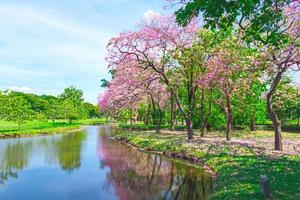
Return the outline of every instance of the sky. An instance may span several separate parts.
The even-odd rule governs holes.
[[[10,89],[30,93],[57,95],[63,92],[63,89],[72,85],[83,90],[85,100],[92,103],[96,103],[98,94],[105,90],[100,87],[102,79],[109,79],[107,64],[105,61],[106,51],[106,46],[110,38],[116,36],[121,32],[134,29],[139,20],[153,12],[157,12],[162,14],[173,13],[170,7],[167,9],[163,8],[168,5],[166,0],[0,0],[0,90]],[[299,72],[294,78],[295,82],[300,82]]]
[[[166,13],[172,13],[172,10],[163,8],[167,5],[166,0],[0,0],[0,90],[10,89],[30,93],[57,95],[63,92],[63,89],[72,85],[83,90],[85,100],[92,103],[96,103],[98,94],[105,90],[100,87],[102,79],[109,79],[107,64],[105,61],[106,52],[105,48],[110,38],[116,36],[121,32],[134,29],[139,20],[144,17],[153,12]]]

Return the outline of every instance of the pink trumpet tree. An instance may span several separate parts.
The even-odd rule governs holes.
[[[280,29],[287,37],[287,41],[279,46],[274,47],[262,44],[265,46],[262,53],[264,58],[267,62],[265,71],[268,78],[267,80],[270,84],[270,86],[266,96],[267,100],[267,110],[270,117],[272,121],[275,132],[275,150],[282,150],[281,122],[278,117],[277,113],[273,107],[273,98],[277,88],[281,80],[284,76],[287,71],[300,71],[300,48],[299,50],[300,42],[300,1],[293,1],[289,6],[285,8],[285,15],[284,20],[279,24],[281,25]]]
[[[136,31],[122,33],[117,37],[111,39],[108,45],[108,55],[107,60],[112,70],[122,66],[129,69],[130,64],[135,62],[135,73],[142,77],[149,72],[153,78],[157,78],[168,90],[174,98],[178,108],[185,120],[187,129],[188,138],[193,139],[192,113],[192,109],[184,109],[177,94],[176,90],[178,86],[178,80],[182,78],[182,76],[175,76],[174,73],[180,65],[173,59],[173,55],[180,49],[188,48],[194,40],[197,29],[196,23],[194,21],[185,27],[180,27],[176,22],[175,16],[163,16],[156,14],[147,19],[145,19],[141,22]],[[196,86],[195,81],[193,81],[189,91],[193,99]],[[189,80],[185,82],[191,82]]]
[[[231,139],[231,135],[233,123],[233,113],[232,100],[233,96],[237,96],[241,93],[243,93],[246,87],[250,85],[251,77],[254,76],[255,72],[257,68],[254,61],[257,54],[249,48],[244,47],[243,43],[238,39],[234,37],[229,37],[215,46],[214,51],[209,59],[206,64],[208,69],[207,72],[201,75],[198,80],[198,84],[203,87],[209,87],[207,88],[215,87],[219,88],[221,95],[219,99],[214,102],[221,106],[225,114],[226,122],[226,137],[229,142]]]
[[[114,67],[115,73],[115,77],[111,81],[107,90],[105,93],[99,96],[99,104],[102,111],[106,111],[112,114],[117,115],[121,109],[128,109],[136,113],[138,107],[141,103],[146,101],[152,102],[153,107],[154,111],[157,106],[160,111],[169,97],[166,87],[160,83],[158,78],[151,74],[149,70],[143,70],[136,66],[135,62],[128,62],[126,63],[119,63],[119,65]],[[158,121],[157,124],[157,131],[159,131]]]

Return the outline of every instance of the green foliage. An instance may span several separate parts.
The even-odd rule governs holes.
[[[261,190],[259,183],[259,178],[262,174],[267,175],[271,183],[272,194],[274,199],[294,199],[296,200],[300,191],[299,183],[300,171],[299,167],[300,163],[300,156],[284,156],[276,158],[271,158],[267,156],[254,154],[251,148],[231,145],[218,145],[201,143],[202,146],[198,147],[188,143],[185,143],[183,136],[164,136],[156,134],[127,133],[121,132],[114,136],[116,138],[127,142],[141,148],[148,150],[163,152],[168,155],[184,155],[184,158],[195,157],[200,159],[205,164],[209,166],[217,173],[218,177],[215,181],[216,189],[212,199],[262,199]]]
[[[56,119],[62,118],[62,109],[61,100],[58,99],[54,97],[55,98],[49,98],[47,102],[48,102],[47,104],[46,115],[48,119],[52,120],[53,123]]]
[[[0,106],[1,114],[1,118],[5,120],[15,122],[19,127],[20,128],[23,123],[27,120],[30,120],[34,113],[31,109],[29,103],[22,96],[16,95],[13,93],[7,93],[4,95],[2,95],[1,100],[1,108]]]
[[[72,87],[65,88],[63,93],[58,97],[63,100],[68,100],[72,101],[74,105],[79,107],[83,102],[83,94],[82,90],[75,88],[77,87],[71,86]]]
[[[83,95],[82,91],[72,86],[65,89],[63,93],[58,97],[47,95],[38,95],[12,91],[0,91],[0,120],[4,120],[11,121],[18,124],[19,128],[24,122],[32,120],[37,120],[41,122],[45,121],[50,120],[54,123],[56,120],[63,119],[68,119],[70,123],[76,120],[90,118],[99,118],[99,111],[97,106],[92,104],[83,102]]]
[[[88,118],[95,118],[99,117],[99,107],[96,105],[94,105],[90,103],[85,102],[84,104],[83,102],[83,108],[86,112]]]
[[[292,86],[289,79],[284,80],[286,81],[282,81],[280,85],[279,85],[273,100],[273,104],[280,119],[282,123],[285,123],[289,121],[297,120],[300,116],[300,93],[299,89]]]
[[[209,0],[190,0],[175,13],[179,24],[186,25],[191,21],[193,17],[200,15],[202,16],[205,23],[205,26],[215,30],[220,30],[225,33],[236,27],[235,24],[238,24],[240,28],[245,29],[245,39],[248,41],[258,40],[275,45],[287,40],[287,36],[283,33],[279,26],[280,22],[283,18],[283,6],[292,1],[288,0],[262,0],[247,1],[243,0],[231,1]],[[275,10],[274,5],[277,5]]]
[[[64,118],[69,120],[69,123],[73,123],[71,122],[78,119],[80,119],[82,113],[81,112],[79,109],[72,100],[66,99],[64,101],[63,99],[62,108],[62,114],[63,118]]]

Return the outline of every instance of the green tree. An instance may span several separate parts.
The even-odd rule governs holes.
[[[88,118],[95,118],[99,117],[99,109],[97,105],[94,105],[90,103],[85,102],[83,105],[83,107],[86,113]]]
[[[32,116],[34,112],[31,110],[30,105],[22,96],[16,96],[12,93],[9,93],[1,98],[2,100],[1,104],[2,104],[1,108],[2,112],[1,112],[3,117],[5,120],[15,122],[18,126],[20,130],[22,124],[27,120],[29,120]]]
[[[292,0],[253,0],[249,1],[241,0],[232,1],[218,0],[187,0],[183,5],[176,13],[177,22],[182,25],[186,25],[196,16],[201,15],[205,24],[205,27],[226,32],[231,29],[236,28],[242,29],[244,31],[246,40],[251,41],[260,40],[277,46],[283,40],[287,39],[287,35],[279,27],[280,21],[283,19],[284,7],[289,4]],[[184,1],[178,0],[171,0],[176,3]]]
[[[52,120],[53,124],[54,123],[56,119],[60,118],[62,115],[62,101],[56,98],[51,98],[46,102],[48,102],[46,111],[46,115],[48,119]]]
[[[83,94],[82,90],[75,88],[77,87],[71,86],[69,87],[64,89],[64,91],[59,97],[60,99],[65,100],[69,100],[73,102],[74,104],[75,105],[79,107],[80,106],[81,106],[84,100],[83,98]]]
[[[62,114],[65,119],[69,119],[68,120],[70,124],[75,120],[77,120],[81,118],[81,113],[79,109],[74,103],[74,102],[68,99],[67,99],[63,101],[62,106]]]

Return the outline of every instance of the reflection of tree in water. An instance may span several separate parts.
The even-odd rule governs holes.
[[[102,159],[103,164],[111,169],[108,178],[115,188],[118,196],[121,200],[150,199],[178,199],[183,200],[187,199],[192,200],[207,199],[211,191],[211,179],[209,175],[200,169],[194,167],[190,167],[182,163],[179,163],[168,160],[158,155],[143,153],[134,149],[118,143],[110,141],[107,137],[100,135],[98,150],[103,160]]]
[[[82,142],[86,137],[86,135],[82,132],[78,132],[80,133],[68,134],[62,135],[59,139],[53,140],[53,147],[55,148],[56,152],[56,156],[53,157],[58,159],[59,164],[63,170],[66,170],[71,171],[80,167],[81,163],[81,154]]]
[[[212,178],[208,174],[197,168],[187,166],[181,163],[173,163],[173,167],[175,167],[171,169],[171,178],[169,184],[168,190],[165,191],[163,199],[178,199],[182,200],[189,199],[195,200],[202,199],[208,199],[211,193],[212,189]]]
[[[2,184],[10,178],[18,178],[18,172],[28,166],[30,158],[35,154],[39,154],[41,156],[45,158],[45,164],[52,165],[59,164],[63,170],[71,171],[80,167],[81,163],[81,151],[82,141],[86,138],[84,132],[78,132],[80,133],[64,134],[66,135],[47,137],[41,137],[21,139],[16,139],[4,141],[4,145],[1,146],[0,151],[0,184]]]
[[[17,173],[18,171],[23,169],[28,165],[28,161],[30,157],[32,150],[32,145],[33,147],[32,141],[23,141],[17,140],[15,141],[10,143],[6,145],[2,155],[2,158],[0,164],[0,184],[2,184],[10,178],[16,178],[18,177]]]

